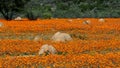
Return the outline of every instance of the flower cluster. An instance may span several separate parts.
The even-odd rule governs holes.
[[[58,42],[58,43],[50,41],[46,41],[42,40],[38,42],[27,40],[4,40],[0,41],[0,55],[14,55],[29,54],[38,54],[38,52],[40,48],[43,44],[45,44],[49,42],[49,44],[53,45],[57,50],[59,52],[71,54],[75,54],[88,53],[93,53],[91,52],[100,53],[105,53],[103,52],[107,53],[104,51],[112,52],[116,52],[120,50],[120,41],[118,40],[114,40],[115,39],[111,40],[98,40],[100,41],[91,40],[87,41],[89,40],[75,40],[65,43]]]
[[[99,32],[104,32],[113,30],[118,31],[120,30],[119,26],[120,27],[119,21],[120,21],[119,17],[118,19],[111,18],[109,19],[104,19],[107,21],[103,22],[99,22],[99,19],[95,19],[95,18],[90,19],[84,18],[86,19],[70,19],[70,22],[69,19],[53,19],[43,20],[31,21],[27,20],[19,21],[10,21],[0,20],[0,21],[4,23],[4,27],[0,28],[0,32],[6,32],[6,29],[8,32],[8,30],[16,33],[21,32],[36,32],[45,31],[54,30],[52,29],[57,30],[65,30],[78,29],[82,31],[82,30],[86,31],[91,30],[88,32],[94,32],[92,33],[97,32],[101,31]],[[86,20],[90,20],[91,23],[89,24],[83,24],[84,21],[88,21]],[[64,25],[66,26],[63,26]]]
[[[4,68],[12,68],[10,67],[15,68],[17,67],[22,68],[34,68],[41,67],[45,68],[43,67],[48,68],[46,67],[53,68],[59,68],[63,67],[68,68],[80,68],[85,67],[90,68],[88,67],[93,68],[117,68],[117,67],[119,68],[120,66],[120,53],[110,53],[103,55],[101,54],[97,54],[93,56],[87,54],[77,55],[69,55],[65,56],[59,55],[55,55],[41,56],[43,57],[37,56],[27,56],[21,57],[23,56],[15,57],[11,57],[9,56],[0,60],[1,61],[1,65],[0,66]]]

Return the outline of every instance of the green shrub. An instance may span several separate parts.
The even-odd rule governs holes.
[[[38,16],[38,14],[32,11],[27,11],[26,16],[29,20],[37,20]]]
[[[52,18],[52,14],[49,12],[45,12],[44,14],[43,12],[42,18],[48,19]]]

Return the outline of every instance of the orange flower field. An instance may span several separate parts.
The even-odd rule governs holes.
[[[0,68],[120,68],[120,18],[104,18],[104,21],[100,21],[99,18],[83,18],[67,19],[63,18],[59,19],[52,18],[54,19],[40,19],[33,21],[32,21],[25,19],[24,19],[20,21],[11,20],[13,21],[8,21],[1,19],[0,18],[0,23],[4,24],[0,27]],[[64,32],[70,34],[73,39],[74,40],[63,42],[55,42],[51,40],[52,35],[57,32],[59,31]],[[58,53],[56,54],[43,55],[39,55],[38,53],[42,45],[45,45],[43,44],[48,44],[53,45],[56,49]],[[34,40],[34,38],[39,35],[40,39],[37,41]],[[89,24],[84,22],[89,21]]]

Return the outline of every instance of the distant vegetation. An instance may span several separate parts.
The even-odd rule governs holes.
[[[25,4],[29,1],[31,0],[1,0],[0,3],[0,12],[5,19],[8,20],[12,20],[14,15],[15,15],[16,12],[20,12],[20,9],[22,11],[24,7]]]
[[[104,17],[120,17],[120,0],[21,0],[21,2],[18,0],[18,3],[17,0],[1,0],[0,3],[0,7],[1,11],[0,9],[1,14],[0,15],[8,20],[10,20],[6,18],[11,18],[11,19],[17,16],[26,17],[30,18],[32,20],[31,18],[36,19],[38,18],[36,17],[45,18],[70,18],[83,17],[81,18],[88,17],[88,18],[93,17],[97,18]],[[19,9],[18,8],[20,8],[20,10],[23,10],[21,11],[17,11],[17,12],[15,11]],[[6,16],[10,14],[11,14],[10,16],[12,17]],[[3,11],[6,13],[5,15],[3,12]],[[30,12],[32,13],[27,13]],[[29,14],[31,15],[28,15]]]

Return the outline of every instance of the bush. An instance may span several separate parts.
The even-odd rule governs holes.
[[[38,16],[38,14],[32,11],[27,11],[26,16],[29,20],[37,20]]]
[[[43,12],[42,18],[48,19],[52,18],[52,14],[49,12],[45,12],[44,14]]]
[[[21,11],[24,7],[24,5],[28,2],[30,1],[28,0],[0,0],[0,12],[6,20],[12,20],[15,12],[17,12]]]

